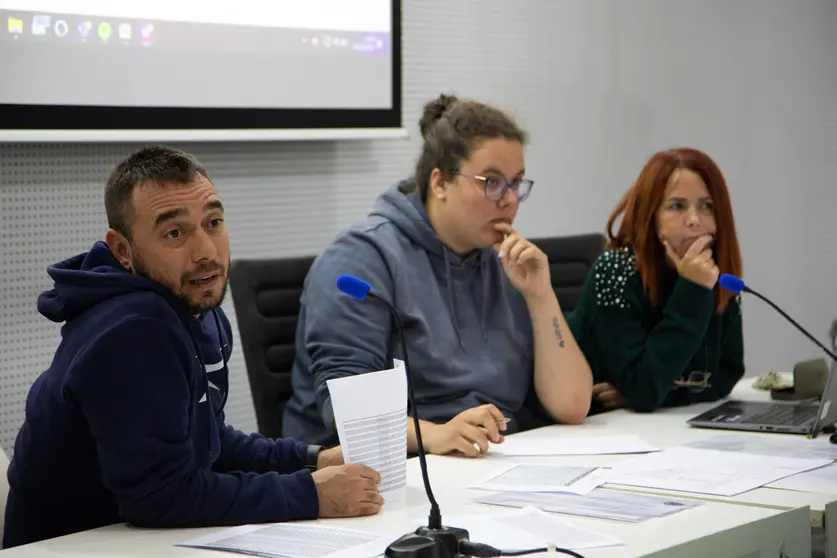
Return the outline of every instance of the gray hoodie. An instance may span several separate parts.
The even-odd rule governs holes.
[[[372,289],[395,305],[403,319],[420,418],[441,424],[472,407],[492,402],[511,420],[507,434],[516,430],[515,414],[520,411],[533,384],[534,344],[530,318],[523,298],[507,278],[493,248],[477,250],[463,257],[451,252],[434,231],[419,196],[409,192],[409,184],[404,181],[380,195],[370,216],[341,233],[316,260],[305,282],[296,339],[296,353],[292,376],[293,395],[285,408],[283,434],[308,443],[337,444],[327,383],[329,379],[392,368],[392,358],[403,358],[397,334],[386,306],[371,300],[360,302],[340,293],[334,286],[339,275],[351,274],[369,283]]]

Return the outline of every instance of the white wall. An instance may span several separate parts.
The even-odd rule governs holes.
[[[526,165],[537,186],[519,216],[518,229],[527,235],[551,235],[600,230],[614,204],[654,150],[685,144],[703,149],[717,160],[729,180],[744,254],[746,276],[753,286],[774,298],[822,339],[837,310],[837,297],[831,277],[837,270],[835,225],[837,157],[837,3],[827,0],[518,0],[404,0],[404,123],[413,130],[422,104],[443,90],[494,102],[515,112],[532,135]],[[134,145],[0,145],[0,444],[8,449],[22,419],[22,404],[29,385],[48,364],[60,335],[58,328],[35,313],[35,298],[48,285],[45,265],[86,248],[105,231],[101,186],[108,169]],[[226,204],[234,257],[278,256],[316,253],[340,229],[365,214],[378,191],[410,172],[418,146],[417,132],[408,141],[187,145],[208,164]],[[818,354],[808,342],[757,301],[745,302],[746,357],[750,375]],[[256,429],[242,355],[235,351],[228,417],[241,429]]]

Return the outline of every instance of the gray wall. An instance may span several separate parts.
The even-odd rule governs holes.
[[[730,183],[748,278],[822,338],[837,309],[837,293],[831,278],[837,270],[835,225],[837,157],[837,3],[827,0],[630,0],[404,0],[404,123],[414,132],[408,141],[185,145],[208,163],[226,205],[234,257],[281,256],[317,253],[338,230],[366,213],[378,191],[409,173],[417,150],[416,123],[422,103],[444,90],[493,102],[513,111],[532,134],[526,165],[537,189],[519,214],[518,229],[528,235],[553,235],[600,230],[614,204],[654,150],[685,144],[703,149],[718,160]],[[102,184],[108,169],[134,145],[0,145],[0,445],[8,449],[21,422],[23,400],[33,379],[49,364],[60,330],[35,312],[36,295],[49,286],[44,266],[86,248],[103,235]],[[807,341],[757,301],[745,300],[746,359],[751,376],[816,354]],[[234,352],[228,419],[247,431],[256,427],[242,356]]]

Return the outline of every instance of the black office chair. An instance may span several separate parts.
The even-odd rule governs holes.
[[[295,352],[295,338],[304,281],[314,260],[314,256],[286,259],[238,260],[231,263],[230,284],[246,366],[260,434],[273,438],[280,437],[282,432],[282,419],[286,402],[292,394],[291,375]]]
[[[598,256],[603,252],[606,240],[602,234],[596,233],[582,234],[584,235],[529,239],[547,255],[550,264],[551,282],[565,314],[569,314],[577,305],[580,299],[585,281],[589,272]]]
[[[605,244],[605,237],[597,233],[579,235],[529,239],[547,255],[550,266],[551,281],[565,316],[575,309],[580,299],[585,281],[595,261],[603,251]],[[541,406],[533,389],[531,389],[523,406],[517,416],[518,428],[523,431],[553,424],[552,420]]]

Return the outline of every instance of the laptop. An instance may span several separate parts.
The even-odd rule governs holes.
[[[689,425],[696,427],[744,431],[769,432],[807,435],[815,439],[823,427],[837,423],[837,381],[835,368],[836,364],[832,360],[823,394],[819,402],[765,402],[729,401],[721,404],[706,412],[687,421]],[[832,346],[837,352],[837,343],[832,337]]]

